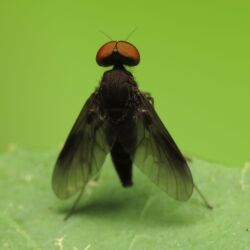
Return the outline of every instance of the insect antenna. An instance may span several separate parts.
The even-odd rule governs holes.
[[[129,33],[124,41],[127,41],[137,29],[137,27],[135,28]]]
[[[108,35],[108,34],[101,30],[98,31],[101,33],[106,37],[112,41],[114,40]]]

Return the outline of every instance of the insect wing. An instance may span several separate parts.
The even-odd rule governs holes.
[[[136,114],[137,132],[137,144],[134,159],[134,164],[158,186],[176,200],[185,201],[191,196],[193,189],[193,181],[191,173],[185,159],[172,138],[158,116],[153,107],[144,94],[140,93],[140,106]]]
[[[105,120],[101,118],[96,100],[96,96],[94,92],[87,101],[81,111],[69,135],[61,152],[60,153],[56,163],[52,178],[52,186],[55,193],[60,199],[66,199],[74,194],[85,186],[91,178],[95,177],[104,163],[106,156],[110,150],[106,142],[105,133]]]

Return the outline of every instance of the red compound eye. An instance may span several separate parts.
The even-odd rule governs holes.
[[[112,41],[103,45],[98,51],[96,57],[96,61],[98,65],[106,67],[106,66],[117,65],[121,65],[136,66],[140,61],[140,56],[139,52],[135,46],[125,41]]]

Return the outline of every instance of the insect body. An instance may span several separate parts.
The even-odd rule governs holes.
[[[140,62],[140,56],[138,51],[132,44],[122,41],[112,41],[103,45],[99,50],[96,57],[97,63],[102,66],[108,66],[113,65],[112,69],[105,72],[102,78],[99,86],[86,102],[75,123],[57,160],[53,175],[52,182],[53,189],[56,195],[62,199],[67,198],[79,191],[84,189],[85,185],[93,178],[97,175],[102,166],[107,155],[110,153],[116,170],[123,186],[126,187],[133,185],[132,176],[132,167],[133,163],[158,186],[172,197],[183,202],[191,196],[194,186],[192,176],[186,161],[172,138],[158,116],[151,102],[150,96],[140,91],[136,82],[133,76],[123,65],[134,66]]]

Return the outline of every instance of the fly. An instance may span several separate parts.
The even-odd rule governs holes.
[[[122,185],[127,188],[133,185],[132,168],[133,163],[160,188],[173,198],[180,201],[188,201],[195,187],[208,208],[212,208],[195,185],[186,160],[157,114],[153,105],[153,98],[147,93],[140,91],[134,77],[124,66],[137,66],[140,61],[140,55],[138,49],[128,41],[110,41],[102,46],[97,52],[96,59],[97,64],[104,67],[113,66],[111,70],[104,72],[99,86],[91,95],[86,102],[73,126],[59,155],[54,170],[52,180],[52,186],[55,193],[60,199],[66,199],[80,191],[79,195],[72,208],[66,216],[65,220],[72,214],[88,182],[97,176],[107,156],[110,152],[114,166]]]

